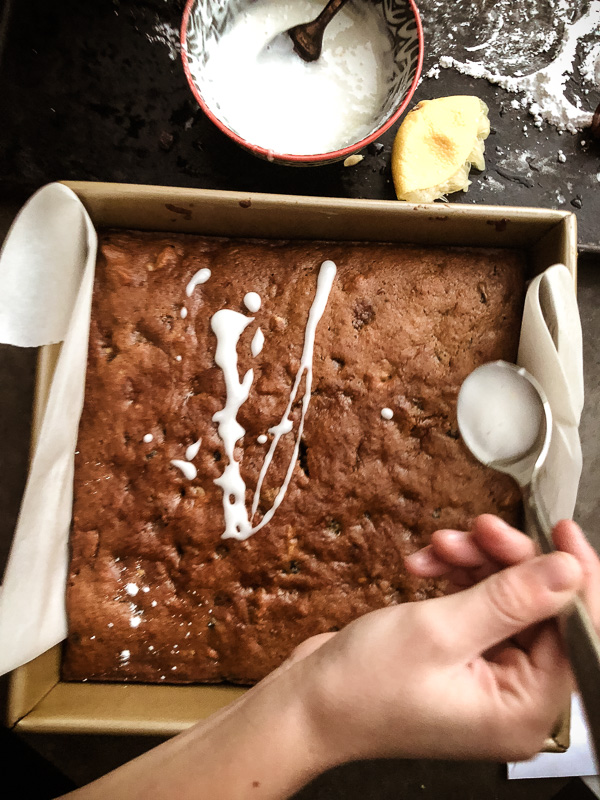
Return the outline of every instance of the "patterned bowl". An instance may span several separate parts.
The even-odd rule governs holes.
[[[219,129],[241,146],[258,156],[274,162],[295,166],[320,165],[340,160],[361,149],[378,138],[398,120],[412,98],[420,77],[423,58],[423,35],[419,14],[414,0],[352,0],[350,7],[354,6],[358,13],[378,15],[377,26],[383,24],[387,30],[391,49],[389,60],[391,74],[386,76],[386,88],[378,108],[350,141],[340,148],[318,153],[277,152],[263,143],[245,138],[228,123],[214,94],[214,85],[209,86],[206,76],[208,56],[219,44],[239,16],[252,6],[254,0],[187,0],[181,26],[181,51],[184,70],[193,95],[205,113]],[[234,69],[243,69],[243,65],[235,65]]]

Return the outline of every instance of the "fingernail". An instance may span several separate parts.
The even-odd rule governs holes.
[[[405,557],[405,562],[409,562],[413,567],[417,568],[421,568],[426,566],[431,563],[431,559],[427,550],[419,550]]]
[[[448,529],[444,529],[443,531],[440,531],[446,541],[456,542],[460,542],[464,541],[468,538],[468,534],[461,531]]]
[[[557,552],[543,556],[539,558],[535,567],[539,572],[541,578],[550,590],[556,592],[561,592],[571,590],[577,586],[581,579],[582,571],[576,559],[567,553],[561,552]]]
[[[501,518],[491,514],[483,514],[477,518],[487,523],[491,523],[498,528],[504,530],[512,529],[510,525],[506,521]]]

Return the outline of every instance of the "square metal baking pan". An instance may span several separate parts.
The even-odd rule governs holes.
[[[87,182],[65,182],[81,199],[97,228],[114,227],[223,236],[391,242],[427,245],[519,248],[527,254],[531,278],[556,262],[564,263],[576,279],[576,222],[574,214],[562,211],[531,208],[429,204],[416,206],[400,202],[272,195]],[[227,685],[172,686],[139,684],[73,683],[60,681],[60,644],[12,673],[9,692],[8,723],[21,731],[53,733],[117,733],[171,735],[183,730],[239,696],[245,689]],[[39,357],[32,439],[35,443],[60,345],[42,347]],[[568,721],[564,717],[545,749],[557,752],[564,751],[569,743]]]

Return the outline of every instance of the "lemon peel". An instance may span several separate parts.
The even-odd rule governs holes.
[[[477,97],[460,95],[422,101],[406,116],[395,137],[392,153],[392,174],[398,199],[413,202],[432,202],[458,190],[467,191],[470,184],[468,177],[472,165],[481,170],[485,169],[484,142],[490,131],[487,106]]]

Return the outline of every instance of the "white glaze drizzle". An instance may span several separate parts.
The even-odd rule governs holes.
[[[187,317],[188,313],[187,307],[183,306],[180,311],[180,316],[183,320],[184,319]]]
[[[237,421],[236,417],[241,406],[247,399],[253,379],[253,369],[248,370],[240,383],[237,362],[237,344],[242,333],[253,319],[230,309],[222,309],[214,314],[211,320],[211,327],[217,338],[215,361],[223,373],[226,389],[226,402],[224,407],[213,415],[213,421],[218,423],[218,433],[222,440],[227,458],[227,463],[221,476],[214,481],[223,491],[223,504],[225,520],[225,531],[222,538],[231,538],[246,539],[252,532],[245,503],[246,486],[240,472],[239,464],[234,457],[234,449],[237,441],[243,437],[245,430]]]
[[[270,521],[285,496],[297,459],[306,415],[311,396],[313,351],[317,326],[325,310],[337,269],[335,263],[327,259],[321,266],[318,277],[316,293],[310,309],[305,332],[304,345],[300,364],[287,406],[279,424],[270,429],[274,437],[261,469],[252,505],[251,518],[253,518],[258,507],[262,485],[272,460],[274,452],[281,436],[292,431],[293,424],[289,417],[294,402],[296,398],[303,374],[306,372],[304,395],[302,399],[301,414],[295,446],[284,481],[271,507],[265,514],[260,523],[252,528],[251,533],[255,533]]]
[[[193,480],[197,475],[197,470],[195,466],[187,461],[177,459],[173,459],[170,463],[181,471],[185,478],[189,480]]]
[[[223,501],[225,528],[222,538],[233,538],[244,540],[265,526],[272,518],[284,498],[296,464],[306,415],[311,396],[312,380],[312,366],[316,329],[326,307],[337,269],[332,261],[326,260],[321,266],[317,280],[317,287],[307,320],[302,357],[290,395],[290,399],[279,424],[268,430],[274,437],[263,463],[254,496],[250,519],[245,504],[246,486],[240,472],[239,464],[234,457],[235,444],[244,436],[245,430],[237,421],[237,413],[248,397],[253,378],[253,370],[249,369],[240,383],[237,362],[237,346],[241,335],[253,319],[229,309],[223,309],[215,313],[211,320],[211,327],[217,338],[215,361],[223,372],[226,388],[226,402],[224,407],[213,416],[227,456],[227,463],[221,476],[214,481],[223,491]],[[256,526],[252,526],[251,521],[258,507],[262,485],[281,437],[294,429],[290,416],[304,373],[306,373],[304,394],[302,398],[301,414],[294,448],[285,478],[271,507]],[[257,440],[262,443],[267,440],[263,433]]]
[[[196,286],[205,283],[211,276],[211,270],[207,268],[202,268],[196,272],[189,282],[186,287],[186,294],[189,298],[191,296]]]
[[[381,417],[385,420],[390,420],[394,417],[394,413],[391,408],[386,407],[381,410]]]
[[[256,331],[252,340],[251,344],[251,348],[252,356],[255,357],[262,351],[264,344],[264,335],[260,327]]]
[[[279,437],[283,436],[292,431],[293,427],[293,422],[289,417],[284,415],[281,420],[277,425],[272,427],[268,429],[270,434]]]
[[[150,433],[143,435],[143,442],[145,443],[149,443],[153,441],[153,435]]]
[[[248,310],[252,313],[257,313],[261,306],[261,299],[258,293],[251,291],[246,294],[243,299],[244,304]]]
[[[198,453],[201,443],[202,439],[200,438],[194,443],[188,446],[185,453],[185,457],[187,461],[191,461],[195,458]]]
[[[265,444],[267,442],[268,438],[265,434],[262,434],[257,437],[257,443],[261,444]]]

